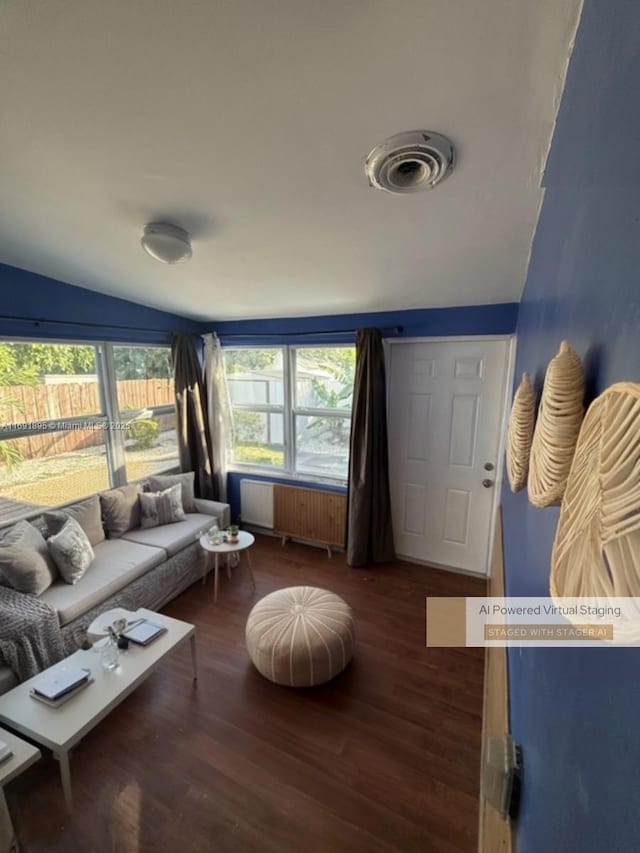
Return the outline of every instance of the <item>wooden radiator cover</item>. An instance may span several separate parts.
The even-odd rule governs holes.
[[[322,543],[330,549],[331,546],[344,547],[346,524],[346,495],[313,489],[275,484],[273,490],[274,512],[274,531],[284,537],[294,537]]]

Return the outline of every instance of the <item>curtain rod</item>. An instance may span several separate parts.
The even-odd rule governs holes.
[[[275,332],[246,332],[226,333],[223,331],[217,331],[219,338],[237,338],[276,337],[305,336],[318,336],[337,335],[354,334],[359,330],[355,329],[336,329],[327,331]],[[382,333],[397,334],[401,334],[404,330],[403,326],[395,326],[391,327],[382,327],[378,330]]]
[[[156,333],[168,335],[175,333],[176,330],[160,329],[134,326],[111,324],[107,325],[89,321],[82,321],[60,320],[11,315],[0,315],[0,321],[7,321],[31,323],[36,326],[45,325],[51,325],[109,330],[129,331],[141,333]],[[195,332],[188,331],[187,334],[195,334]]]

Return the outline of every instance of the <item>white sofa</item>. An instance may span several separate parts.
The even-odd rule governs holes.
[[[187,512],[185,520],[148,529],[135,528],[114,539],[107,539],[94,546],[95,556],[88,570],[74,585],[57,579],[37,600],[56,610],[65,652],[69,655],[85,641],[87,627],[98,614],[114,607],[159,609],[201,577],[204,555],[197,541],[200,535],[210,527],[215,518],[222,529],[230,524],[230,507],[226,504],[195,498],[197,512]],[[18,682],[15,673],[0,659],[0,694],[12,688]]]

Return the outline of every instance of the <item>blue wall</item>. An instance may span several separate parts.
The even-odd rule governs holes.
[[[0,337],[17,337],[120,341],[144,343],[169,343],[171,331],[198,332],[199,324],[172,314],[143,306],[129,301],[101,294],[19,269],[0,264],[0,292],[2,303],[0,310]],[[28,319],[7,319],[11,317]]]
[[[545,176],[546,191],[519,316],[516,381],[524,369],[536,377],[539,389],[547,364],[565,337],[586,361],[588,401],[616,380],[640,381],[640,157],[640,3],[630,0],[586,0]],[[523,746],[525,778],[518,842],[518,853],[632,853],[640,848],[640,650],[512,649],[509,654],[511,721],[513,735]],[[550,553],[558,517],[558,509],[537,510],[527,503],[526,491],[514,496],[505,488],[503,500],[507,594],[513,595],[548,595]]]
[[[259,344],[332,342],[337,344],[354,342],[355,337],[353,330],[362,327],[376,327],[385,329],[385,335],[391,337],[415,337],[469,335],[504,335],[513,333],[516,327],[518,303],[502,303],[499,304],[430,309],[421,309],[308,317],[215,322],[202,324],[203,331],[216,331],[224,345]],[[398,335],[392,330],[396,327],[403,327]]]

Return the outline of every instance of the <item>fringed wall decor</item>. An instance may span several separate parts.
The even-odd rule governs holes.
[[[640,384],[619,383],[611,386],[590,405],[581,430],[562,505],[552,553],[550,589],[554,597],[590,597],[605,599],[614,596],[640,597],[640,428]],[[638,634],[638,620],[633,627]]]
[[[507,472],[511,490],[515,492],[519,491],[526,485],[534,426],[535,410],[535,403],[533,387],[528,373],[524,372],[515,394],[509,419],[507,437]]]
[[[562,341],[558,353],[551,361],[547,370],[531,448],[528,483],[528,494],[530,502],[537,507],[545,507],[559,504],[563,496],[584,412],[584,375],[580,358],[566,341]]]

